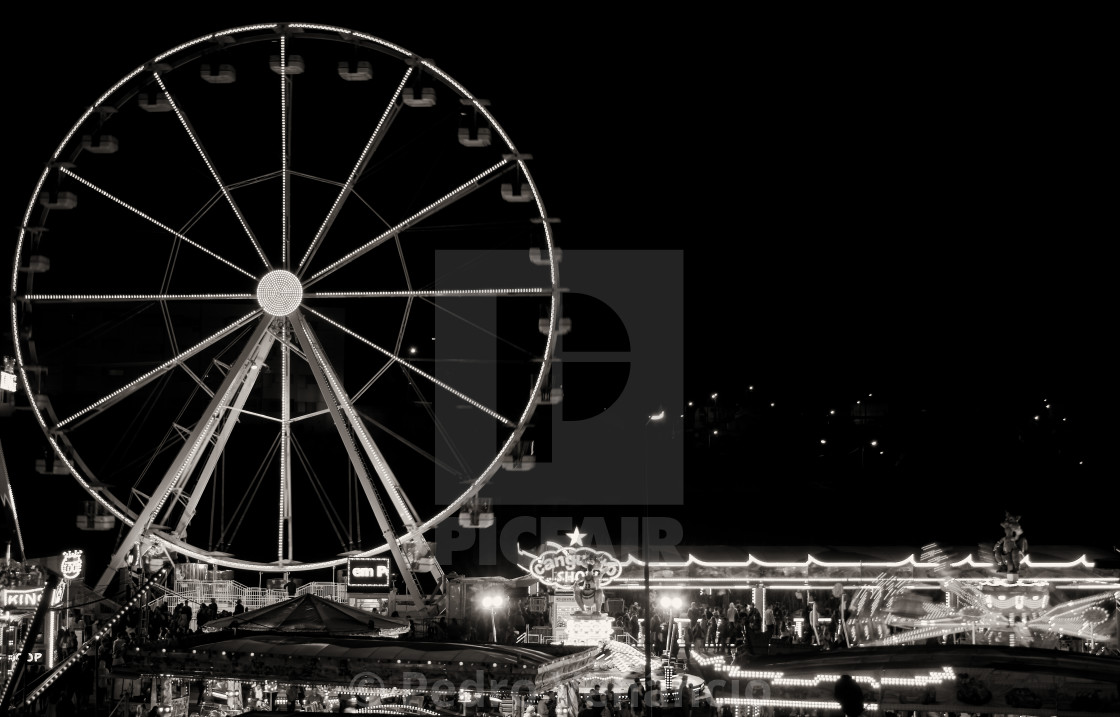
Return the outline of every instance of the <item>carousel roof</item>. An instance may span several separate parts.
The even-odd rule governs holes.
[[[553,661],[567,653],[589,651],[586,647],[549,651],[518,645],[477,645],[465,643],[405,641],[393,639],[351,639],[332,637],[328,639],[316,640],[303,636],[271,635],[237,636],[237,637],[197,646],[212,652],[259,653],[272,655],[329,658],[343,658],[408,663],[476,664],[537,667]]]
[[[114,668],[114,674],[166,674],[181,677],[199,677],[278,680],[352,685],[359,677],[383,687],[416,686],[417,675],[422,675],[431,687],[439,679],[460,683],[466,680],[504,681],[508,685],[517,682],[538,688],[552,687],[587,671],[601,648],[553,645],[530,646],[417,641],[393,639],[274,633],[241,635],[185,647],[141,647],[124,653],[125,664]]]
[[[204,625],[203,631],[208,633],[231,629],[260,632],[279,632],[324,635],[357,636],[371,636],[399,634],[408,630],[410,625],[407,619],[387,617],[311,594],[305,594],[237,615],[211,620]]]

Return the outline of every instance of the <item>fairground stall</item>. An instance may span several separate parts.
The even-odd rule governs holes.
[[[993,714],[1097,716],[1116,713],[1120,703],[1120,656],[1117,646],[1120,573],[1114,560],[1090,548],[1037,546],[1018,555],[946,548],[932,544],[911,552],[903,548],[831,547],[745,549],[709,546],[642,562],[639,550],[616,554],[577,543],[582,534],[576,529],[567,544],[551,542],[536,550],[519,549],[524,572],[539,579],[553,619],[548,640],[572,639],[571,625],[592,619],[605,623],[620,605],[624,611],[649,609],[678,630],[685,630],[698,614],[710,614],[722,628],[732,604],[750,612],[784,614],[788,624],[760,625],[739,645],[702,637],[670,658],[684,658],[701,682],[695,696],[742,715],[798,715],[840,708],[834,692],[839,674],[854,678],[868,712],[917,711],[938,715],[977,711]]]
[[[1090,558],[1101,551],[1077,546],[1036,546],[1015,565],[1016,573],[1001,572],[992,555],[975,550],[928,545],[916,550],[904,547],[759,547],[703,546],[665,551],[645,565],[640,549],[612,552],[575,544],[551,543],[532,550],[519,547],[519,565],[526,574],[540,580],[540,597],[547,605],[549,625],[536,640],[564,642],[585,637],[572,634],[572,627],[583,628],[583,602],[595,604],[600,639],[619,633],[619,616],[632,610],[643,611],[647,595],[653,610],[679,627],[690,623],[690,609],[709,610],[722,618],[731,603],[765,616],[770,607],[786,618],[768,634],[760,621],[753,645],[769,646],[771,637],[787,637],[786,643],[844,640],[846,644],[897,644],[934,637],[988,644],[1032,644],[1089,651],[1117,646],[1116,594],[1120,589],[1120,571],[1115,564]]]

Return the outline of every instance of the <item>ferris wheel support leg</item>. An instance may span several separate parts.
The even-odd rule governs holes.
[[[95,591],[103,595],[120,567],[124,566],[129,551],[148,531],[173,491],[185,482],[206,451],[203,450],[224,420],[229,417],[228,409],[236,393],[257,370],[273,344],[273,337],[269,330],[270,321],[266,318],[259,322],[245,347],[209,403],[205,413],[200,418],[154,492],[148,504],[139,514],[111,558],[109,564],[96,585]]]
[[[355,443],[359,439],[367,449],[372,450],[377,457],[373,463],[377,471],[388,469],[357,415],[321,346],[314,332],[298,310],[290,316],[294,332],[307,356],[309,366],[323,396],[328,399],[327,404],[330,414],[356,473],[391,553],[405,582],[407,591],[415,606],[423,607],[424,596],[412,568],[400,549],[394,529],[388,518],[388,512],[369,475],[363,453]]]
[[[214,444],[192,490],[172,534],[176,539],[185,540],[187,527],[194,516],[198,503],[215,471],[219,460],[234,428],[238,425],[237,417],[243,408],[261,372],[257,370],[247,369],[241,379],[232,406],[227,412],[227,416],[217,434]],[[261,365],[265,360],[274,342],[274,336],[270,333],[264,336],[254,352],[249,365]],[[180,492],[183,487],[181,483],[177,488]]]

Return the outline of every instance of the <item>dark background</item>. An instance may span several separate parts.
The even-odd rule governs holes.
[[[1019,514],[1033,545],[1084,545],[1115,554],[1115,271],[1108,249],[1115,233],[1106,186],[1114,163],[1108,72],[1083,18],[997,20],[827,17],[734,18],[700,12],[666,16],[539,16],[464,6],[450,13],[369,11],[280,17],[272,10],[177,17],[37,13],[34,30],[10,39],[19,62],[8,75],[8,246],[12,247],[38,169],[85,106],[132,67],[181,42],[238,24],[283,19],[331,23],[371,33],[430,58],[479,96],[492,97],[496,116],[527,153],[550,214],[560,217],[557,245],[571,248],[682,249],[685,265],[683,418],[674,436],[685,453],[685,504],[654,509],[683,523],[687,544],[782,545],[974,545],[996,540],[1004,510]],[[44,556],[93,538],[70,527],[81,492],[68,478],[36,475],[30,464],[46,444],[26,412],[0,423],[28,553]],[[623,518],[643,514],[635,506],[556,508],[558,516]]]

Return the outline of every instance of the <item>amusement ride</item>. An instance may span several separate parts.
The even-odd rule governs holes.
[[[308,23],[268,23],[231,28],[186,41],[139,65],[90,102],[38,174],[22,219],[9,286],[13,355],[4,361],[4,391],[22,390],[51,450],[40,469],[69,476],[88,494],[87,529],[120,531],[110,558],[90,587],[104,597],[138,566],[122,614],[183,564],[272,575],[341,570],[353,560],[386,555],[400,581],[401,615],[434,616],[445,610],[447,580],[431,542],[435,527],[451,519],[465,529],[494,525],[493,507],[483,491],[499,472],[532,469],[538,449],[537,409],[562,400],[556,345],[571,323],[563,316],[553,224],[530,168],[532,157],[518,149],[489,106],[432,61],[379,37],[342,27]],[[846,646],[876,648],[985,633],[992,645],[1030,645],[1044,635],[1067,635],[1106,645],[1116,644],[1116,576],[1091,576],[1086,597],[1051,605],[1045,579],[1017,578],[1028,552],[1018,517],[1008,515],[990,558],[1002,576],[980,581],[952,576],[953,564],[934,555],[906,566],[943,571],[944,605],[916,596],[914,581],[885,574],[847,596],[838,582],[839,626]],[[579,552],[574,536],[570,546],[553,546],[549,575],[563,567],[569,634],[588,630],[608,643],[615,634],[603,587],[637,559]],[[653,578],[663,585],[717,583],[731,578],[690,575],[698,570],[745,571],[736,589],[789,591],[818,570],[850,571],[850,564],[747,562],[702,565],[691,557],[678,565],[661,562]],[[708,663],[776,688],[783,677],[719,660]],[[569,655],[564,680],[600,659],[593,651]],[[111,623],[55,668],[55,677],[110,632]],[[51,573],[33,620],[41,621],[61,576]],[[783,704],[755,696],[724,703],[758,710]],[[488,597],[490,634],[498,642],[495,612],[509,603]],[[631,644],[610,649],[641,664]],[[642,584],[625,583],[650,594],[649,564]],[[535,676],[556,667],[542,657]],[[66,555],[72,571],[80,550]]]
[[[389,555],[415,608],[441,591],[443,576],[428,539],[437,523],[457,517],[468,528],[493,522],[491,504],[479,493],[500,469],[527,470],[535,459],[531,420],[538,405],[561,400],[551,375],[560,319],[559,250],[530,163],[482,99],[430,60],[381,38],[342,27],[303,23],[233,27],[190,40],[144,62],[93,99],[44,164],[23,215],[11,278],[10,322],[15,341],[12,369],[50,446],[49,471],[70,475],[90,496],[91,528],[120,527],[120,540],[93,589],[104,594],[120,570],[139,560],[154,566],[185,558],[217,568],[284,574],[335,568],[355,556]]]

